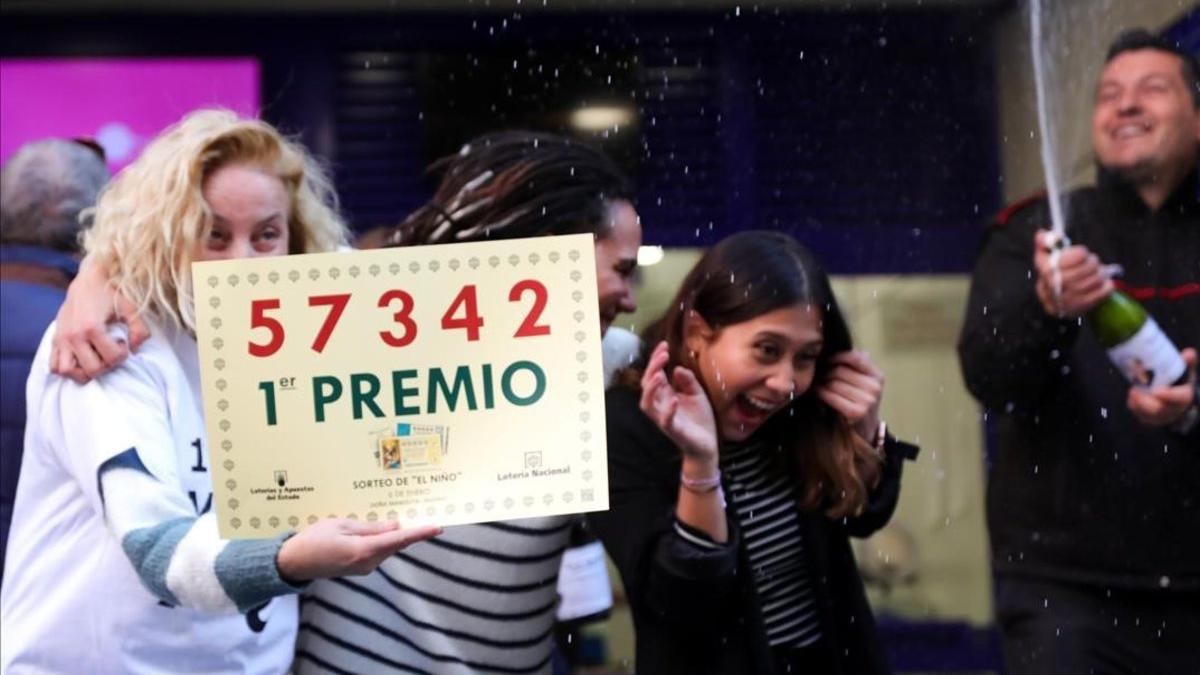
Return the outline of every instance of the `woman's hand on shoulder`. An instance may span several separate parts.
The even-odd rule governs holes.
[[[874,441],[880,419],[879,412],[885,380],[883,373],[871,362],[868,353],[859,349],[835,354],[831,359],[832,368],[825,381],[818,385],[817,395],[827,404],[847,419],[858,434],[869,443]]]
[[[715,460],[717,456],[717,429],[712,407],[702,386],[690,369],[680,366],[676,368],[669,378],[665,370],[669,357],[668,344],[664,341],[657,345],[651,355],[641,381],[640,408],[681,450],[686,456],[706,460]]]
[[[49,367],[53,373],[67,377],[82,384],[120,365],[129,355],[131,349],[137,349],[149,336],[148,328],[129,303],[118,297],[110,286],[105,266],[85,258],[79,274],[69,287],[65,301],[58,311]],[[108,333],[108,323],[123,321],[128,329],[128,340],[117,339]]]
[[[294,585],[315,579],[369,574],[388,557],[412,544],[441,534],[442,528],[434,526],[421,526],[403,529],[395,521],[365,522],[349,519],[330,518],[318,521],[286,540],[278,552],[276,563],[281,578]]]

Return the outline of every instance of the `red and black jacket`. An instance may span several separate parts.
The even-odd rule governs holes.
[[[1082,320],[1058,320],[1043,313],[1034,293],[1033,233],[1050,227],[1046,200],[1039,197],[1008,211],[988,230],[974,273],[959,353],[967,386],[997,420],[998,448],[988,481],[988,520],[996,573],[1049,578],[1112,587],[1200,590],[1200,430],[1184,434],[1140,424],[1126,407],[1128,385]],[[1125,270],[1118,287],[1139,299],[1178,348],[1200,348],[1200,204],[1197,200],[1197,175],[1193,172],[1158,211],[1152,212],[1130,187],[1112,180],[1071,193],[1065,201],[1070,241],[1089,247],[1103,262],[1120,264]]]

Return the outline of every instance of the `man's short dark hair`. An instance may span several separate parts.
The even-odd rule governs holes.
[[[1132,29],[1122,33],[1110,44],[1105,61],[1106,65],[1119,55],[1128,52],[1148,49],[1170,53],[1180,58],[1182,77],[1193,99],[1194,106],[1200,109],[1200,63],[1195,55],[1184,50],[1165,38],[1142,29]]]

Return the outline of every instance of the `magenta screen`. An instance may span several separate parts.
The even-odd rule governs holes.
[[[164,128],[195,108],[221,106],[250,117],[259,113],[259,64],[254,58],[157,58],[153,59],[0,59],[0,160],[6,160],[22,143],[48,137],[91,137],[105,148],[110,167],[116,171],[134,160],[145,144]]]

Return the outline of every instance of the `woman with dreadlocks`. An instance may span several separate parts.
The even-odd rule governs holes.
[[[555,623],[556,576],[575,516],[556,516],[449,528],[434,546],[417,544],[386,561],[374,574],[311,585],[303,606],[296,667],[302,673],[323,671],[376,672],[389,668],[440,673],[548,671]],[[605,337],[605,373],[628,363],[634,353],[615,358],[611,348],[620,329],[608,329],[617,314],[635,309],[632,284],[641,233],[628,182],[607,156],[588,146],[563,137],[521,132],[500,132],[479,137],[431,167],[443,177],[432,199],[403,222],[393,234],[392,244],[405,246],[580,233],[594,234],[601,330]]]
[[[436,162],[431,168],[444,176],[432,200],[417,210],[393,233],[393,245],[435,244],[582,233],[594,234],[602,335],[606,332],[616,315],[636,309],[631,282],[641,238],[640,222],[631,202],[632,190],[627,180],[611,160],[590,146],[560,136],[509,131],[485,135],[464,146],[459,153]]]
[[[295,667],[298,672],[406,672],[469,673],[483,671],[517,673],[548,672],[552,650],[558,567],[576,517],[560,516],[450,528],[435,545],[413,545],[369,575],[311,583],[305,591]],[[642,233],[628,180],[609,158],[590,146],[559,136],[519,132],[501,132],[480,136],[431,167],[442,179],[432,199],[409,216],[393,233],[391,244],[402,246],[589,232],[593,233],[606,375],[631,361],[638,342],[626,332],[609,328],[617,314],[635,309],[632,280]],[[73,321],[71,306],[60,313],[60,372],[83,374],[75,360],[81,355],[90,361],[88,375],[106,366],[108,357],[127,349],[122,345],[91,346],[94,341],[105,340],[102,316]],[[111,308],[112,301],[92,298],[89,303]],[[95,287],[70,291],[77,295],[97,293]],[[74,310],[86,315],[93,310],[82,304]]]

